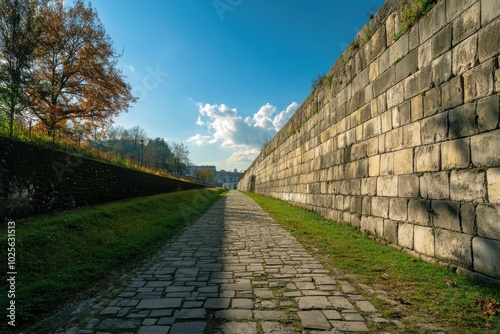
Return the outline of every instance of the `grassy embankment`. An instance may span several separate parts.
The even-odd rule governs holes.
[[[217,201],[226,192],[219,189],[206,189],[164,194],[105,204],[68,213],[64,213],[16,226],[16,267],[16,329],[30,325],[59,309],[68,302],[88,297],[106,285],[112,275],[134,267],[146,258],[160,249],[165,242],[174,236]],[[6,259],[7,231],[3,229],[0,236],[2,259]],[[0,307],[3,311],[5,325],[5,312],[8,302],[6,293],[1,293],[0,298]],[[5,270],[0,279],[6,283]]]
[[[417,259],[398,250],[379,243],[368,238],[352,227],[331,222],[318,215],[293,206],[285,202],[253,194],[245,193],[253,199],[279,223],[290,232],[311,252],[317,254],[319,259],[328,267],[334,268],[351,279],[358,287],[368,285],[375,288],[378,293],[368,292],[368,296],[384,316],[400,321],[404,324],[406,333],[419,333],[427,332],[418,323],[431,324],[449,333],[500,333],[500,314],[487,316],[475,304],[475,300],[487,300],[491,297],[500,303],[500,289],[497,287],[480,284],[440,266]],[[370,328],[375,332],[389,330],[387,324],[369,323]],[[392,326],[392,332],[400,332],[399,327]]]

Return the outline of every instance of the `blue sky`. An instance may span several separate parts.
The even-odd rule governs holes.
[[[130,127],[138,125],[146,130],[150,138],[160,137],[185,144],[190,148],[190,158],[194,164],[214,164],[219,169],[245,169],[259,153],[262,143],[273,136],[311,92],[311,81],[319,74],[325,74],[363,26],[369,19],[367,13],[378,10],[384,0],[349,1],[323,0],[306,1],[292,0],[166,0],[162,1],[110,0],[93,0],[92,3],[114,44],[116,51],[124,53],[118,63],[139,100],[128,112],[115,119],[115,125]]]

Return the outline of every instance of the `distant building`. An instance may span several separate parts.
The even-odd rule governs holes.
[[[243,174],[244,173],[238,172],[235,168],[233,172],[222,170],[217,172],[216,171],[215,182],[219,188],[220,187],[228,189],[237,189],[238,183]]]

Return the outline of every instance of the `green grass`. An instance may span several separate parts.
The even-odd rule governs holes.
[[[393,248],[378,243],[362,234],[355,228],[335,223],[315,214],[293,206],[285,202],[253,194],[245,193],[253,199],[279,223],[290,232],[307,248],[318,255],[319,259],[328,267],[334,268],[353,281],[368,285],[387,292],[389,299],[401,301],[399,305],[392,305],[388,302],[371,295],[377,308],[387,317],[399,320],[404,324],[407,332],[416,333],[425,332],[418,327],[418,322],[429,323],[443,329],[447,332],[468,333],[500,333],[500,315],[485,317],[473,301],[493,298],[500,302],[500,289],[475,282],[437,265],[420,260]],[[375,332],[388,329],[386,324],[369,323],[371,330]],[[457,283],[457,288],[446,284],[446,280]]]
[[[160,249],[165,242],[174,236],[212,205],[226,191],[213,189],[206,189],[164,194],[101,205],[69,213],[65,213],[21,225],[16,228],[17,278],[16,283],[17,329],[30,325],[59,309],[66,303],[92,295],[104,281],[115,272],[135,266],[143,260]],[[5,310],[7,306],[6,292],[0,295],[0,308]],[[6,230],[0,230],[1,234],[0,241],[1,245],[7,245]],[[6,259],[6,246],[3,246],[1,259]],[[6,278],[4,272],[0,278],[4,283]]]

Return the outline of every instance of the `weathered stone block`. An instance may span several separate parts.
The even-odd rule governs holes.
[[[377,135],[380,134],[381,130],[381,125],[380,118],[379,116],[369,120],[363,124],[364,130],[364,135],[366,139]]]
[[[483,132],[492,130],[496,129],[499,125],[500,120],[499,99],[500,95],[496,94],[482,99],[478,101],[477,105],[478,127],[478,132]]]
[[[369,196],[364,196],[362,200],[362,209],[361,213],[364,215],[371,215],[371,197]]]
[[[420,94],[411,99],[411,118],[413,122],[414,122],[423,118],[423,98]]]
[[[431,206],[431,214],[434,227],[437,227],[449,230],[460,232],[460,203],[456,202],[448,201],[432,201]]]
[[[485,172],[477,169],[470,170],[457,170],[452,171],[450,181],[450,194],[452,200],[463,201],[467,201],[484,202],[485,194]]]
[[[398,105],[404,101],[404,82],[400,82],[389,89],[387,91],[387,108],[390,109]]]
[[[463,103],[463,85],[461,76],[458,76],[442,84],[441,88],[442,94],[442,103],[441,108],[446,110],[447,109],[455,107]]]
[[[367,158],[369,162],[368,164],[369,166],[369,175],[370,177],[375,176],[379,176],[380,174],[380,156],[378,155]]]
[[[389,62],[392,64],[399,59],[400,59],[406,55],[407,55],[408,51],[409,36],[406,34],[400,37],[394,44],[389,47]]]
[[[387,151],[391,151],[399,149],[402,147],[403,139],[403,132],[401,128],[396,128],[391,131],[387,132],[385,136],[386,143],[385,144],[385,148]]]
[[[407,100],[420,94],[424,91],[430,89],[433,84],[432,79],[432,68],[431,63],[417,72],[411,75],[404,80],[404,84],[405,98]]]
[[[421,139],[421,123],[419,122],[415,122],[407,125],[402,128],[403,132],[403,147],[412,147],[419,146],[422,144]]]
[[[365,178],[361,180],[361,194],[363,195],[367,195],[372,196],[376,195],[376,189],[377,179],[375,178]]]
[[[372,215],[377,217],[388,218],[389,216],[389,198],[379,197],[373,197],[372,200],[371,211],[372,209]]]
[[[394,174],[398,175],[401,174],[409,174],[413,172],[413,149],[409,148],[411,149],[402,150],[394,152]]]
[[[435,253],[436,257],[451,261],[468,268],[472,268],[472,253],[471,244],[472,236],[452,231],[449,231],[441,229],[436,229],[435,234]]]
[[[406,78],[418,70],[418,53],[416,49],[408,54],[403,56],[403,57],[400,61],[396,63],[396,82],[399,82]]]
[[[423,68],[426,66],[431,64],[432,58],[432,40],[427,40],[429,41],[424,42],[418,46],[418,66],[419,68]]]
[[[442,83],[447,82],[450,78],[452,74],[452,52],[450,51],[440,57],[436,59],[432,62],[432,79],[435,85],[439,85]]]
[[[450,139],[472,136],[478,133],[478,130],[476,124],[476,107],[475,103],[469,103],[460,106],[449,111],[449,135]]]
[[[474,257],[474,270],[496,278],[500,277],[500,262],[498,259],[500,252],[500,241],[475,237],[472,242],[472,246]]]
[[[411,101],[406,101],[404,102],[398,106],[399,112],[399,117],[401,127],[403,125],[409,124],[411,121]]]
[[[466,10],[477,1],[475,0],[446,0],[446,13],[447,21],[448,23],[452,21]]]
[[[408,200],[404,198],[391,198],[390,201],[389,214],[389,218],[393,220],[404,221],[406,221],[408,217]]]
[[[415,168],[416,172],[423,172],[438,171],[440,167],[440,144],[430,145],[415,148]]]
[[[401,197],[418,197],[419,195],[419,177],[415,175],[401,175],[403,176],[399,176],[398,189],[398,195]]]
[[[420,41],[423,42],[425,41],[437,32],[442,28],[443,28],[446,23],[446,10],[445,1],[441,1],[425,16],[421,19],[419,23],[420,35]]]
[[[452,66],[452,71],[454,75],[462,73],[471,68],[475,66],[476,59],[477,55],[477,33],[462,42],[453,49]]]
[[[434,239],[434,232],[432,228],[420,226],[414,226],[414,250],[420,253],[430,256],[435,256]]]
[[[481,4],[481,24],[483,27],[490,22],[499,16],[500,16],[500,6],[498,6],[498,4],[497,0],[480,0]]]
[[[414,225],[412,224],[403,223],[398,226],[398,242],[397,244],[402,247],[413,249],[414,233]]]
[[[488,199],[489,203],[491,203],[500,204],[500,168],[489,168],[486,173],[487,177],[487,187]]]
[[[477,206],[476,213],[477,232],[479,236],[492,239],[500,240],[500,205],[485,205],[481,204]]]
[[[392,175],[394,172],[394,154],[392,153],[388,153],[380,155],[380,175]]]
[[[490,58],[497,56],[500,52],[499,48],[500,42],[500,19],[498,19],[493,22],[489,24],[480,31],[478,37],[478,49],[479,59],[481,63]]]
[[[398,190],[398,177],[396,176],[382,176],[377,178],[377,195],[380,196],[393,196],[393,197],[397,196]]]
[[[430,144],[442,141],[446,139],[448,134],[448,112],[444,112],[425,119],[422,122],[422,132],[421,132],[423,144]]]
[[[464,80],[464,102],[469,102],[492,94],[494,90],[494,85],[493,76],[495,68],[494,59],[491,59],[477,66],[463,74]]]
[[[463,138],[465,139],[460,139],[446,142],[442,143],[442,170],[457,168],[465,168],[469,166],[471,161],[470,152],[470,138]]]
[[[423,198],[434,199],[447,199],[450,197],[449,184],[449,176],[448,172],[439,172],[437,173],[427,173],[420,177],[420,194]]]
[[[440,87],[436,87],[424,93],[425,94],[423,98],[424,103],[423,106],[424,117],[432,116],[433,115],[437,113],[441,108],[442,98],[441,89]]]
[[[381,114],[381,120],[382,132],[384,133],[389,131],[392,130],[392,113],[390,110]]]
[[[380,75],[377,78],[373,83],[373,94],[374,96],[378,96],[383,93],[387,91],[388,89],[394,85],[396,76],[395,67],[390,67],[384,72]],[[379,61],[379,66],[381,66],[380,63]]]
[[[464,202],[463,204],[462,202],[460,209],[460,213],[462,232],[465,233],[470,234],[474,234],[476,229],[475,224],[476,209],[473,203]]]
[[[410,200],[408,204],[408,221],[420,225],[425,226],[429,226],[430,222],[430,218],[429,214],[430,208],[430,201],[426,200],[422,200],[416,199],[418,200]]]
[[[392,244],[397,244],[398,240],[398,223],[394,221],[388,220],[384,220],[384,230],[383,235],[384,239],[388,241]]]
[[[498,154],[498,149],[500,146],[500,130],[493,131],[477,135],[472,137],[471,142],[471,151],[472,161],[475,166],[480,167],[495,167],[500,166],[500,154]]]
[[[477,31],[480,27],[480,4],[476,3],[471,7],[460,15],[453,23],[453,45],[457,44]]]
[[[446,52],[451,48],[452,34],[452,25],[448,25],[438,32],[431,40],[431,47],[432,59],[434,59]]]

